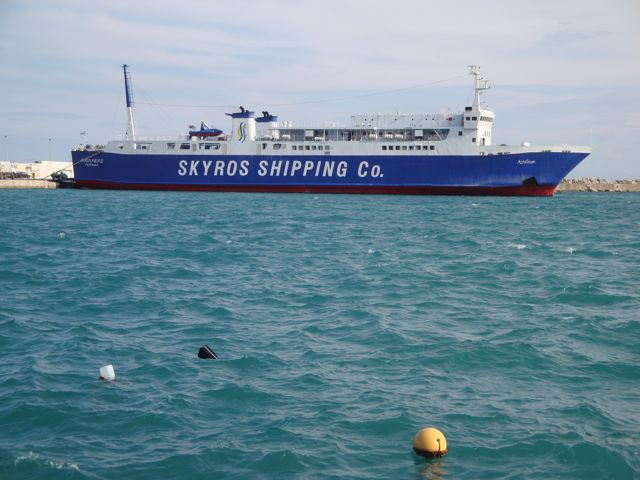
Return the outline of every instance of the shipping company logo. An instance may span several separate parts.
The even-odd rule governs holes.
[[[241,122],[238,128],[238,132],[239,141],[241,142],[245,142],[247,138],[246,129],[246,122]]]

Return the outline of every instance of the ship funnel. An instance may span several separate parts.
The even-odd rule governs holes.
[[[126,103],[128,118],[128,125],[126,134],[126,138],[131,140],[135,140],[135,133],[133,115],[133,99],[130,76],[128,69],[128,65],[124,64],[123,67],[124,79],[125,85]]]
[[[240,107],[240,112],[230,113],[225,113],[232,118],[232,129],[231,140],[240,143],[245,143],[248,141],[255,141],[256,133],[256,123],[253,111],[246,110],[242,107]]]
[[[279,139],[280,133],[278,129],[278,117],[269,113],[268,111],[263,111],[261,117],[256,118],[257,132],[258,138],[263,138],[277,140]]]

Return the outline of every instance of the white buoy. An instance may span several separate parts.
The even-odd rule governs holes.
[[[115,372],[113,366],[114,365],[107,365],[100,368],[100,379],[103,380],[110,381],[114,381],[115,379]]]

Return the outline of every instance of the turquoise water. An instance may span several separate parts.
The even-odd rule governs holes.
[[[173,478],[428,479],[485,478],[640,478],[640,194],[559,194],[552,198],[504,198],[243,194],[37,190],[0,192],[0,478],[143,479]],[[425,426],[437,426],[447,437],[450,454],[428,462],[412,453],[412,436]],[[99,367],[113,363],[118,378],[112,384],[98,381]],[[219,360],[198,360],[197,349],[206,342],[219,354]]]

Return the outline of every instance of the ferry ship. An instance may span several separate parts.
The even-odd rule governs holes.
[[[351,193],[365,194],[508,195],[552,196],[564,177],[590,154],[590,147],[568,146],[493,145],[491,132],[496,115],[479,99],[490,84],[481,77],[479,66],[470,66],[475,91],[473,104],[457,114],[353,114],[350,126],[341,127],[326,123],[300,127],[265,111],[258,114],[242,107],[228,115],[231,119],[231,129],[228,133],[203,123],[178,138],[145,138],[135,134],[130,72],[125,64],[123,68],[128,122],[124,139],[110,141],[103,147],[75,147],[72,153],[76,186],[109,189],[178,190],[207,191]]]

